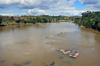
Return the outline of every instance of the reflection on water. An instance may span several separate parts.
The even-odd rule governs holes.
[[[6,60],[4,61],[2,66],[14,66],[19,64],[20,66],[24,66],[26,61],[28,63],[30,64],[26,64],[26,66],[44,66],[49,65],[54,62],[56,62],[56,66],[68,66],[66,65],[75,66],[100,66],[100,58],[99,60],[100,54],[100,32],[96,31],[92,29],[84,28],[85,27],[81,28],[77,26],[77,25],[70,22],[62,22],[58,23],[52,23],[42,24],[18,26],[12,26],[6,27],[8,26],[2,27],[0,27],[0,61],[2,60]],[[69,49],[73,48],[77,49],[81,51],[81,55],[78,58],[74,59],[67,56],[69,55],[65,55],[55,50],[59,48],[65,49]],[[67,32],[67,34],[65,35],[58,35],[60,36],[56,35],[59,34],[61,32]],[[51,38],[48,36],[53,35],[56,37]],[[59,58],[64,57],[61,59]],[[49,38],[44,38],[47,37]],[[0,63],[1,65],[1,61]]]

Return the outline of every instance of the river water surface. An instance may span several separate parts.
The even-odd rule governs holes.
[[[3,63],[0,62],[0,66],[44,66],[49,65],[53,62],[55,62],[55,66],[100,66],[100,32],[97,31],[92,29],[81,27],[81,28],[76,25],[76,24],[69,22],[62,22],[58,23],[54,23],[40,24],[30,25],[18,26],[0,27],[0,61],[5,60],[4,61]],[[71,58],[67,55],[65,55],[62,53],[55,50],[59,48],[60,49],[77,49],[81,52],[79,57],[75,58]],[[65,35],[56,35],[60,33],[61,32],[67,32],[67,34]],[[47,36],[53,35],[56,37],[51,38]],[[25,65],[24,63],[27,61],[31,62],[30,63]],[[44,38],[47,37],[49,38]],[[63,57],[62,59],[60,58]]]

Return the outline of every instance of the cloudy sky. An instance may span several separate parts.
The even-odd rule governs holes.
[[[91,11],[89,10],[94,11],[100,11],[100,0],[0,0],[0,15],[14,16],[21,15],[58,15],[73,16],[81,16],[81,13],[88,10]]]

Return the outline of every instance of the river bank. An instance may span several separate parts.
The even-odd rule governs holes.
[[[3,22],[3,24],[2,22],[0,26],[6,26],[19,25],[26,25],[39,24],[44,24],[40,22],[34,23],[18,23],[14,22],[8,23]],[[57,22],[64,22],[69,21],[71,20],[60,20]],[[49,22],[52,23],[58,23],[56,22]],[[47,23],[49,23],[48,21]]]
[[[65,22],[71,20],[71,17],[63,16],[53,16],[45,15],[42,15],[38,16],[0,16],[0,26],[6,26],[13,25],[17,25],[22,23],[26,24],[27,23],[34,23],[32,24],[41,23],[47,23],[60,22]]]

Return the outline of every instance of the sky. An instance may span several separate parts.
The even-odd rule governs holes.
[[[52,15],[56,16],[60,15],[69,16],[81,16],[81,13],[87,11],[100,11],[100,0],[0,0],[0,15],[7,16],[16,16],[20,15],[18,16],[25,15],[36,15],[34,16],[39,15]]]

